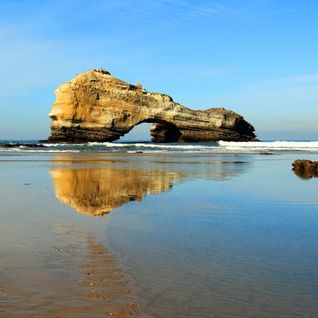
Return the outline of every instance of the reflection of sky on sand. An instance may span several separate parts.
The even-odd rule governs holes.
[[[252,165],[242,173],[233,178],[213,180],[193,178],[184,182],[160,198],[154,197],[147,198],[141,205],[133,205],[119,210],[109,216],[110,222],[106,230],[112,240],[110,245],[126,262],[144,291],[150,295],[155,295],[152,299],[152,309],[161,317],[220,317],[224,318],[237,317],[262,318],[285,317],[317,317],[318,263],[317,254],[318,242],[317,227],[317,180],[304,181],[297,178],[291,170],[291,163],[294,158],[287,156],[255,156]]]
[[[103,316],[107,310],[129,313],[138,307],[159,317],[223,317],[269,318],[278,317],[317,317],[318,263],[318,249],[317,179],[301,180],[291,170],[291,164],[299,155],[250,156],[246,155],[153,155],[139,154],[59,155],[49,155],[0,157],[1,191],[0,230],[2,234],[0,272],[0,314],[9,310],[15,317],[40,316],[44,311],[55,317],[77,317],[74,310],[83,310],[85,314],[78,311],[78,316]],[[79,213],[71,213],[76,204],[93,215],[96,211],[113,208],[112,204],[117,204],[116,212],[104,218],[89,218]],[[62,206],[54,194],[59,191],[66,196]],[[126,278],[132,282],[132,294],[126,295]],[[117,281],[123,288],[116,289]],[[127,199],[136,200],[127,204]],[[55,184],[54,173],[59,184]],[[315,160],[313,155],[307,159]],[[71,197],[74,202],[67,201]]]
[[[115,208],[123,205],[131,201],[141,201],[145,196],[153,194],[159,194],[170,190],[174,184],[197,178],[223,180],[231,178],[237,175],[245,169],[247,164],[243,162],[204,161],[196,162],[182,160],[168,161],[159,161],[151,162],[141,165],[136,162],[120,162],[94,161],[72,160],[72,157],[64,157],[55,157],[55,163],[59,167],[53,167],[50,172],[54,186],[56,198],[61,202],[68,205],[78,212],[93,216],[101,216],[110,212]]]
[[[142,299],[136,296],[133,282],[130,277],[117,261],[116,256],[107,247],[105,241],[101,245],[101,238],[103,238],[105,222],[70,212],[70,208],[62,205],[55,199],[49,172],[51,165],[51,157],[43,156],[36,162],[32,156],[19,156],[10,161],[0,162],[0,191],[1,195],[0,222],[1,243],[0,248],[0,317],[12,317],[16,318],[33,317],[77,318],[82,317],[149,317],[142,314]]]
[[[152,317],[143,313],[141,300],[132,293],[133,287],[131,281],[127,274],[120,266],[112,252],[103,245],[97,242],[94,236],[87,232],[72,226],[68,227],[57,223],[41,234],[41,240],[49,238],[50,243],[47,242],[41,245],[41,250],[30,251],[25,255],[21,255],[21,249],[15,249],[15,254],[8,258],[8,254],[4,257],[5,264],[1,267],[6,269],[0,279],[0,317],[44,317],[67,318],[94,317],[118,317],[122,318],[135,317]],[[22,260],[18,263],[18,256],[23,256]],[[33,244],[31,239],[27,244]]]

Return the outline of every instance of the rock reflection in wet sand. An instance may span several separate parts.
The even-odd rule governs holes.
[[[67,166],[56,168],[52,168],[50,172],[55,191],[56,198],[62,203],[68,205],[78,212],[91,216],[102,216],[109,213],[115,208],[119,207],[131,201],[140,201],[146,196],[152,194],[158,194],[170,190],[175,183],[195,178],[219,179],[223,179],[234,176],[242,172],[242,162],[202,162],[199,167],[196,163],[190,162],[183,162],[157,163],[158,168],[146,168],[142,169],[136,165],[120,167],[114,166],[103,167],[98,163],[91,161],[86,162],[96,165],[93,167],[87,167],[74,168],[78,161],[70,161]],[[69,168],[70,165],[74,167]]]
[[[50,170],[55,190],[55,196],[61,202],[70,206],[77,211],[92,216],[101,216],[110,212],[115,208],[125,204],[130,201],[141,201],[144,196],[151,194],[158,194],[164,191],[168,191],[172,186],[174,181],[181,176],[181,174],[167,171],[152,170],[148,171],[132,169],[118,168],[91,168],[69,169],[62,168]]]
[[[47,213],[42,213],[50,202],[50,198],[45,191],[39,190],[28,200],[29,193],[24,190],[19,193],[20,202],[24,202],[25,213],[19,214],[22,209],[18,200],[7,203],[12,212],[8,216],[14,224],[23,224],[24,233],[19,227],[20,241],[16,234],[8,232],[5,238],[12,243],[13,249],[7,249],[2,255],[0,283],[0,315],[9,313],[13,317],[73,317],[147,317],[143,310],[147,309],[152,310],[142,297],[144,290],[139,292],[126,272],[122,270],[113,253],[104,246],[96,241],[93,235],[84,230],[77,230],[75,226],[63,226],[63,214],[57,213],[60,224],[54,226],[52,231],[46,231],[57,218],[50,207]],[[165,161],[160,156],[159,161],[141,162],[135,155],[133,164],[130,157],[126,161],[104,160],[84,160],[79,156],[54,156],[53,165],[50,171],[56,198],[61,202],[68,205],[78,211],[91,216],[104,215],[112,210],[133,200],[140,201],[149,194],[158,194],[170,190],[174,184],[197,178],[210,178],[220,180],[238,175],[245,168],[236,162],[184,162],[178,157],[176,162]],[[38,170],[34,169],[34,181],[38,176]],[[4,187],[4,196],[8,195],[7,187]],[[21,183],[25,181],[19,177],[16,183]],[[79,218],[74,218],[72,222],[76,223]]]

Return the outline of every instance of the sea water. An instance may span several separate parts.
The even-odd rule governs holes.
[[[226,141],[191,143],[169,143],[165,144],[139,141],[119,142],[92,142],[76,144],[62,143],[42,143],[43,148],[38,148],[26,147],[22,145],[14,148],[5,148],[1,147],[1,143],[25,143],[38,144],[37,140],[17,141],[0,140],[0,151],[10,151],[29,152],[33,151],[40,152],[96,152],[100,153],[109,152],[132,152],[141,151],[147,153],[169,152],[206,153],[255,153],[264,151],[285,152],[296,152],[300,151],[305,152],[318,152],[318,141],[273,141],[251,142],[230,142]]]

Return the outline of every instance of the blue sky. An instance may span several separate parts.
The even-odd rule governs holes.
[[[196,109],[220,106],[231,109],[241,114],[255,126],[257,135],[263,139],[318,139],[318,2],[305,0],[217,0],[213,1],[191,0],[134,0],[61,0],[49,1],[1,0],[0,5],[0,139],[15,138],[23,139],[44,138],[49,135],[49,119],[47,115],[54,100],[54,89],[77,74],[92,68],[105,68],[115,76],[133,83],[141,82],[146,89],[166,93],[186,106]],[[148,134],[142,127],[134,137],[141,138]]]

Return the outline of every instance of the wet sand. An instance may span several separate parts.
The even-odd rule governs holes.
[[[2,254],[1,277],[0,312],[2,317],[123,317],[152,317],[143,313],[142,301],[135,296],[133,292],[134,288],[128,277],[118,263],[116,258],[109,249],[99,242],[89,233],[82,230],[78,230],[74,227],[66,227],[62,224],[55,224],[46,233],[36,230],[36,226],[31,230],[33,234],[27,241],[21,242],[17,241],[13,244],[11,251],[6,251]],[[44,249],[40,241],[44,238],[49,240]]]
[[[1,222],[0,309],[0,317],[267,317],[316,317],[318,313],[317,299],[318,295],[318,237],[317,233],[318,219],[317,180],[300,180],[291,170],[292,156],[207,155],[93,154],[34,154],[5,156],[0,157]]]
[[[60,158],[53,158],[44,156],[40,158],[13,156],[16,160],[7,160],[4,155],[0,167],[2,173],[1,190],[2,195],[1,214],[0,314],[1,317],[153,317],[143,311],[145,300],[136,295],[138,290],[131,279],[128,273],[124,271],[113,253],[94,234],[99,226],[95,224],[90,228],[85,219],[77,219],[75,215],[64,215],[66,209],[58,204],[53,191],[51,181],[47,178],[52,167]]]

